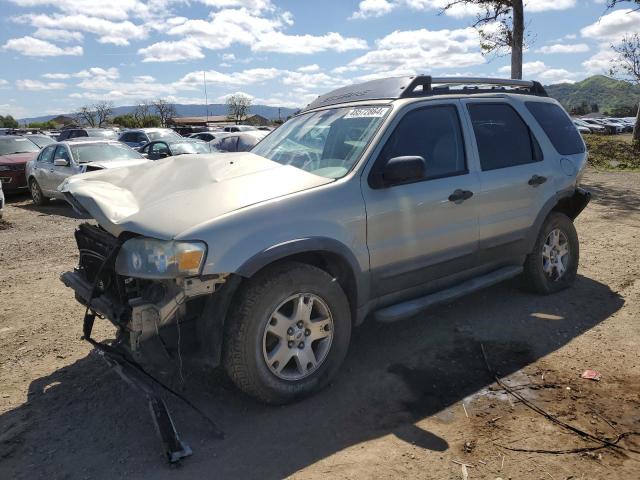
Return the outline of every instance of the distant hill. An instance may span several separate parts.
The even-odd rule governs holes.
[[[545,86],[547,93],[561,102],[566,109],[570,111],[584,103],[589,106],[597,104],[600,112],[611,111],[617,108],[637,106],[640,101],[640,86],[624,81],[618,80],[601,75],[596,75],[572,84],[565,83]]]
[[[207,111],[204,104],[175,104],[177,115],[185,117],[205,116]],[[271,120],[277,120],[279,107],[260,105],[251,105],[250,114],[260,115]],[[208,104],[208,115],[227,115],[227,106],[224,104]],[[60,115],[47,115],[36,117],[24,118],[17,120],[21,123],[40,122],[46,122]],[[113,108],[113,116],[123,115],[133,112],[135,106],[121,106]],[[280,115],[283,120],[297,111],[297,109],[286,108],[282,107],[280,110]],[[70,112],[63,115],[68,116],[73,114]]]

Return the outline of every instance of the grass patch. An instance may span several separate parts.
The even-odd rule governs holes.
[[[636,170],[640,169],[640,148],[632,144],[630,135],[615,135],[609,136],[601,135],[583,134],[589,154],[589,164],[601,169],[618,170]]]

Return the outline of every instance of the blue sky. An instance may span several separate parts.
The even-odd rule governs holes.
[[[303,106],[319,94],[336,87],[381,76],[411,74],[509,76],[509,57],[485,58],[480,53],[477,33],[470,26],[476,16],[472,8],[458,9],[439,16],[439,9],[445,0],[37,0],[0,0],[3,14],[0,23],[0,114],[13,114],[16,118],[70,112],[80,106],[107,99],[117,105],[130,105],[142,100],[162,97],[180,103],[204,103],[203,76],[206,71],[209,103],[223,102],[226,95],[242,92],[254,98],[254,103],[290,107]],[[576,81],[597,73],[606,73],[612,54],[609,47],[626,33],[640,31],[640,12],[632,12],[622,6],[606,13],[603,0],[528,0],[524,11],[532,40],[524,56],[524,76],[548,84],[563,81]]]

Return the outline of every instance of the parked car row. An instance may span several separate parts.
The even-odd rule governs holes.
[[[607,117],[597,118],[586,118],[574,118],[573,122],[577,129],[582,133],[616,134],[626,133],[630,133],[633,131],[635,123],[635,118],[630,117],[626,118],[611,118]]]
[[[128,130],[117,136],[113,130],[84,128],[64,130],[61,141],[56,141],[45,134],[13,135],[0,136],[0,181],[6,193],[18,193],[22,191],[30,191],[34,204],[42,205],[52,198],[62,198],[57,188],[67,177],[95,170],[121,167],[186,154],[205,154],[221,152],[241,152],[250,150],[270,132],[258,130],[245,130],[237,132],[205,132],[194,134],[194,138],[185,138],[170,129],[151,128]]]

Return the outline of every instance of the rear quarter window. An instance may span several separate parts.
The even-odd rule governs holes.
[[[575,126],[566,113],[561,107],[553,103],[539,102],[526,102],[526,106],[531,113],[540,125],[557,151],[562,155],[569,155],[583,153],[585,152],[585,146],[580,135]]]

